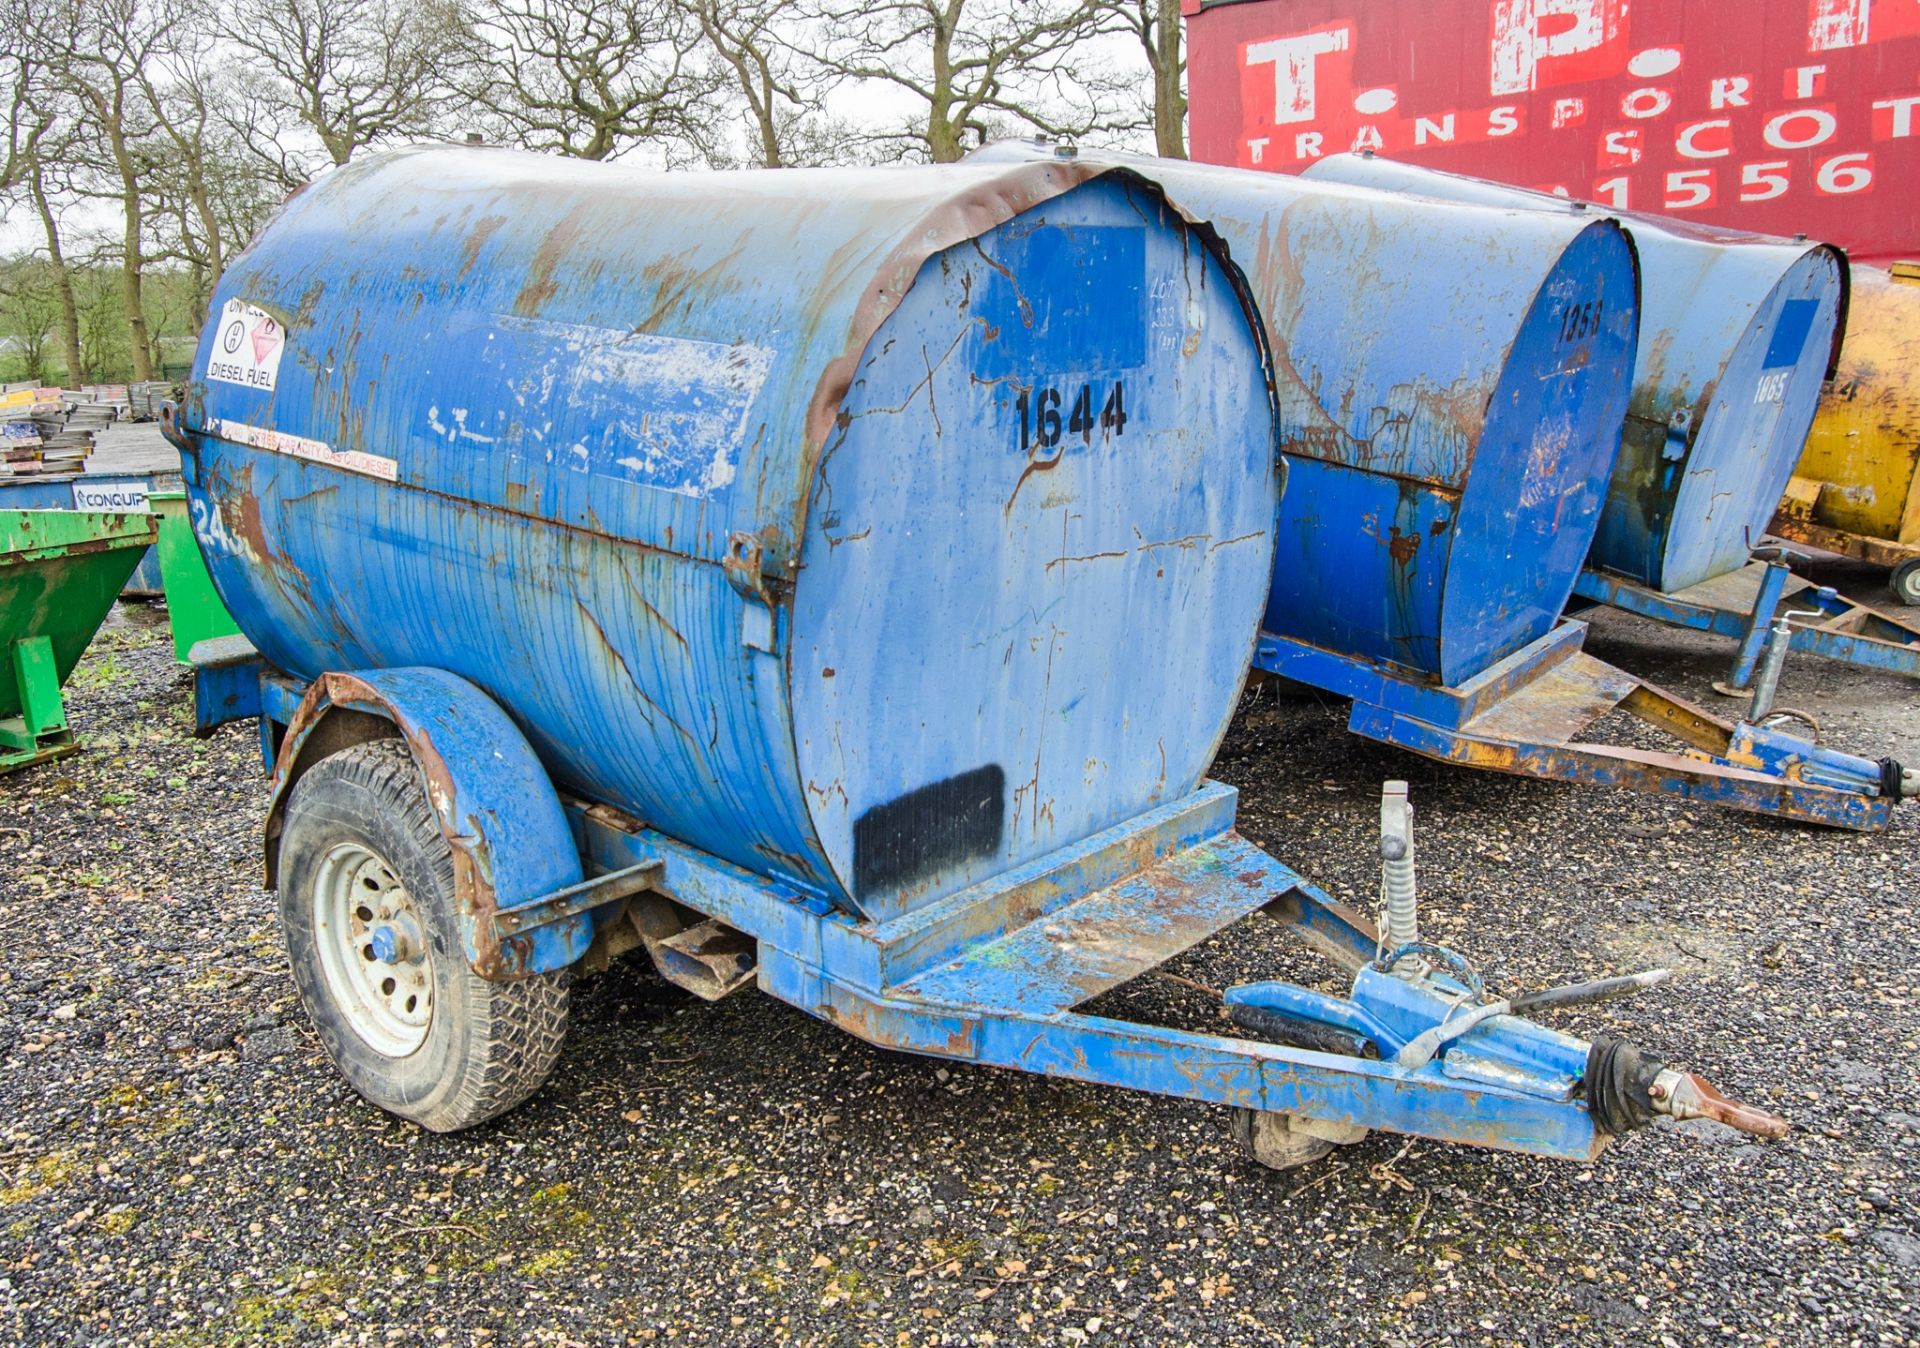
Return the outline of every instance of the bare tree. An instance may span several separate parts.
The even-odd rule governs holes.
[[[219,73],[211,107],[224,135],[254,174],[276,184],[283,195],[306,183],[319,165],[331,159],[316,159],[311,125],[285,102],[285,85],[254,70],[229,69]]]
[[[213,43],[205,30],[185,33],[179,49],[142,71],[141,82],[153,113],[160,170],[154,175],[149,208],[156,238],[149,248],[149,261],[184,263],[189,281],[186,294],[203,310],[233,253],[245,245],[261,221],[288,192],[291,161],[254,153],[255,142],[236,124],[236,109],[246,105],[242,88],[213,57]]]
[[[138,77],[165,148],[167,171],[162,177],[158,202],[178,217],[180,247],[194,273],[195,291],[210,294],[224,268],[227,242],[224,222],[214,191],[219,172],[213,163],[220,124],[213,112],[208,73],[213,67],[212,34],[205,30],[182,34],[178,48],[139,70]]]
[[[1073,137],[1129,124],[1111,111],[1117,88],[1109,79],[1074,65],[1083,43],[1102,32],[1111,19],[1101,0],[813,0],[821,35],[812,55],[824,66],[848,78],[895,86],[924,104],[898,138],[936,162],[956,161],[974,144],[1015,129],[1036,129],[1054,136]]]
[[[153,377],[143,299],[149,176],[153,168],[153,117],[139,80],[142,69],[160,60],[174,38],[178,13],[148,0],[57,0],[38,9],[29,37],[31,59],[42,68],[51,91],[70,105],[83,132],[71,141],[74,157],[96,169],[99,181],[91,193],[114,201],[124,216],[120,260],[122,309],[134,378],[144,380]]]
[[[19,186],[27,166],[24,141],[27,128],[27,105],[33,80],[34,68],[24,0],[0,0],[0,96],[8,105],[9,113],[6,144],[0,152],[0,192]]]
[[[674,0],[479,0],[466,65],[469,75],[463,92],[484,110],[496,136],[527,148],[592,160],[612,158],[640,143],[701,142],[718,81],[692,58],[703,36],[696,16]]]
[[[1144,52],[1151,76],[1152,114],[1156,153],[1165,158],[1187,158],[1185,127],[1187,104],[1185,81],[1186,66],[1179,0],[1105,0],[1105,6],[1125,31],[1137,38]]]
[[[445,74],[461,50],[466,20],[456,0],[237,0],[222,8],[221,34],[254,65],[256,94],[262,103],[306,125],[334,165],[345,165],[356,151],[378,142],[427,134],[450,94]]]
[[[28,136],[21,159],[20,176],[24,179],[25,193],[43,229],[48,268],[47,282],[58,306],[58,340],[68,383],[76,387],[87,379],[88,369],[82,357],[79,312],[72,269],[67,259],[60,220],[54,204],[55,195],[49,186],[51,157],[58,152],[49,134],[50,128],[42,123],[38,135]]]
[[[805,21],[800,0],[681,0],[697,18],[707,46],[721,66],[724,81],[745,107],[752,163],[768,168],[829,162],[849,138],[844,125],[826,116],[821,103],[840,77],[807,57],[792,44],[797,30]]]

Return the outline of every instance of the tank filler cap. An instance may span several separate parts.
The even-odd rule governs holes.
[[[1061,160],[1073,160],[1078,158],[1078,147],[1070,143],[1062,142],[1053,146],[1054,158]]]

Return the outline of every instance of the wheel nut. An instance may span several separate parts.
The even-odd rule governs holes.
[[[403,934],[393,926],[383,924],[370,934],[370,945],[374,958],[384,963],[397,963],[409,957],[408,944]]]

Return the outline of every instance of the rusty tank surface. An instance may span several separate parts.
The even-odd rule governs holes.
[[[1201,779],[1246,677],[1273,574],[1278,469],[1274,377],[1250,294],[1217,235],[1130,167],[1060,162],[674,176],[489,151],[434,149],[375,157],[328,175],[294,200],[223,276],[185,410],[167,415],[214,580],[243,633],[195,647],[197,724],[258,718],[273,785],[264,841],[293,977],[325,1051],[365,1099],[433,1130],[471,1128],[531,1095],[559,1060],[572,977],[644,948],[663,978],[709,1001],[755,987],[874,1045],[1223,1105],[1254,1162],[1297,1167],[1380,1129],[1583,1160],[1655,1115],[1712,1117],[1772,1137],[1787,1126],[1616,1040],[1583,1041],[1527,1022],[1458,954],[1419,937],[1406,785],[1383,789],[1384,933],[1236,832],[1236,791]],[[1275,980],[1220,990],[1217,1022],[1195,1033],[1076,1010],[1258,911],[1352,977],[1347,997]],[[1513,391],[1540,444],[1572,412],[1533,383]],[[1605,224],[1578,235],[1630,279],[1625,241]],[[1615,995],[1618,979],[1560,989],[1563,1000]]]
[[[1619,443],[1637,332],[1638,283],[1632,246],[1613,223],[1414,201],[1396,194],[1240,169],[1087,150],[1080,156],[1147,174],[1216,229],[1249,279],[1273,354],[1282,443],[1289,469],[1264,630],[1340,658],[1387,665],[1429,682],[1456,686],[1546,634],[1560,615],[1593,535]],[[1044,162],[1056,148],[1022,140],[987,147],[974,160]]]
[[[1888,566],[1894,595],[1904,604],[1920,604],[1920,262],[1903,262],[1886,269],[1853,265],[1851,299],[1838,369],[1821,400],[1807,442],[1770,529],[1776,535]]]
[[[1063,164],[669,175],[481,148],[434,147],[377,155],[327,175],[295,197],[222,276],[179,424],[194,522],[221,597],[268,665],[290,677],[425,666],[473,683],[506,711],[560,790],[619,809],[714,857],[872,918],[920,907],[1196,789],[1245,675],[1271,570],[1277,470],[1271,397],[1261,342],[1232,269],[1151,183],[1127,172]]]
[[[1847,269],[1840,251],[1820,243],[1754,234],[1604,207],[1363,154],[1342,154],[1317,161],[1304,172],[1310,179],[1361,185],[1447,201],[1536,211],[1567,219],[1617,218],[1634,237],[1645,281],[1640,341],[1623,441],[1591,552],[1590,566],[1662,592],[1675,592],[1742,569],[1758,545],[1805,440],[1824,381],[1834,362],[1847,303]]]

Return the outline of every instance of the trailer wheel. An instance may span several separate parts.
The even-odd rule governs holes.
[[[1920,606],[1920,557],[1900,563],[1891,573],[1890,588],[1898,602],[1911,606]]]
[[[279,915],[296,985],[328,1055],[353,1087],[374,1105],[439,1132],[472,1127],[517,1105],[541,1086],[556,1061],[565,1034],[568,1005],[566,972],[496,983],[474,973],[463,954],[451,851],[427,800],[420,774],[402,741],[380,740],[351,746],[314,764],[297,782],[287,805],[281,848]]]
[[[1351,1145],[1367,1136],[1364,1128],[1335,1124],[1318,1123],[1284,1113],[1235,1106],[1232,1121],[1234,1139],[1244,1154],[1262,1166],[1277,1170],[1298,1168],[1322,1159],[1340,1145]]]

